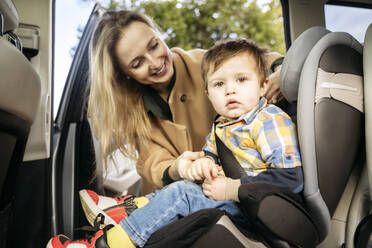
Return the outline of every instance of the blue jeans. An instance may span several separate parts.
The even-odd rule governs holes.
[[[248,221],[234,201],[214,201],[205,196],[200,185],[186,181],[177,181],[165,187],[164,188],[146,196],[150,199],[150,202],[142,208],[136,210],[128,217],[122,220],[120,224],[130,237],[138,246],[143,247],[153,233],[163,227],[177,220],[182,216],[187,216],[202,209],[211,208],[218,208],[225,211],[233,216],[240,222],[245,223]]]

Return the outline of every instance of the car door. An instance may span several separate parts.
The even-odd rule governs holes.
[[[87,99],[89,88],[89,43],[95,28],[100,18],[104,12],[103,8],[97,4],[93,9],[80,40],[67,78],[60,105],[53,127],[52,161],[48,175],[51,190],[48,193],[51,226],[49,237],[61,233],[74,238],[74,228],[86,224],[82,214],[78,196],[78,190],[82,188],[91,188],[98,191],[97,185],[97,179],[94,174],[95,168],[95,155],[90,128],[86,115]]]

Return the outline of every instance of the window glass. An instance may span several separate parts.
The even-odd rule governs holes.
[[[55,117],[57,113],[63,90],[73,57],[74,53],[79,41],[79,38],[94,6],[94,1],[74,0],[57,0],[55,8],[55,35],[54,58],[54,107],[53,112]]]
[[[359,42],[363,43],[366,30],[370,23],[372,23],[372,9],[346,6],[333,5],[327,4],[325,7],[325,14],[326,28],[332,31],[340,31],[349,33],[355,37]]]

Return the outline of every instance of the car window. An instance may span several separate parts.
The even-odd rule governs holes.
[[[355,37],[359,42],[364,43],[364,36],[367,29],[368,25],[372,23],[372,9],[368,8],[348,6],[344,6],[331,4],[325,4],[325,14],[326,28],[332,31],[340,31],[349,33]]]
[[[74,54],[78,44],[80,37],[92,10],[95,4],[95,1],[72,0],[56,0],[55,7],[55,25],[54,64],[54,107],[53,109],[54,117],[56,116],[66,80]]]

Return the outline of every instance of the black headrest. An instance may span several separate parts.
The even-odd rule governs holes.
[[[281,91],[288,102],[293,102],[297,101],[298,89],[300,78],[301,72],[305,61],[309,53],[315,44],[325,35],[331,32],[323,27],[312,27],[302,33],[293,43],[289,49],[285,57],[281,70],[280,81],[280,85]]]

